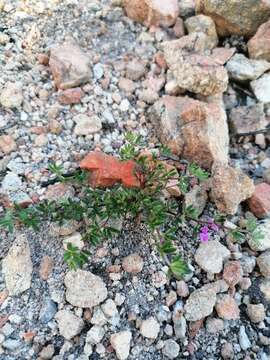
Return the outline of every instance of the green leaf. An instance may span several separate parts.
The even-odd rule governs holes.
[[[195,164],[190,164],[188,167],[188,172],[193,176],[197,178],[198,178],[199,181],[205,181],[209,178],[209,174],[208,172],[197,165]]]
[[[191,219],[195,219],[195,221],[198,217],[198,210],[192,207],[192,205],[187,206],[184,210],[184,215],[185,217]]]
[[[235,241],[239,242],[240,243],[244,242],[245,240],[245,235],[241,230],[237,229],[233,230],[232,229],[229,233],[229,235],[231,235]]]
[[[0,217],[0,227],[2,227],[9,231],[11,233],[13,232],[14,228],[14,218],[12,210],[7,210],[5,214],[1,219]]]
[[[165,255],[175,254],[176,253],[176,249],[175,247],[170,240],[167,240],[162,243],[163,244],[158,245],[158,251],[159,251],[161,256],[163,257]]]
[[[178,255],[179,256],[175,256],[169,266],[170,270],[170,271],[176,278],[177,279],[182,279],[186,274],[190,273],[190,270],[187,263]]]
[[[187,177],[181,177],[178,183],[178,186],[180,190],[183,194],[186,194],[188,191],[189,186],[189,182]]]
[[[48,168],[51,173],[55,175],[59,181],[65,181],[65,178],[63,176],[64,171],[64,167],[62,165],[58,165],[54,163],[50,164],[49,164]]]
[[[67,249],[64,255],[64,259],[65,261],[68,265],[70,269],[75,270],[78,268],[80,268],[88,261],[88,257],[91,255],[90,252],[89,252],[85,250],[79,250],[79,248],[75,246],[70,243],[67,244]]]
[[[159,147],[160,155],[164,157],[170,157],[172,155],[172,151],[171,150],[168,146],[164,145],[160,145]]]

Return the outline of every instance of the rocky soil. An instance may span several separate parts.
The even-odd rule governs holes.
[[[76,272],[69,270],[62,259],[66,244],[70,242],[81,248],[85,245],[75,222],[61,227],[44,224],[38,233],[19,228],[13,233],[0,230],[0,360],[51,359],[57,360],[116,359],[147,360],[176,359],[205,360],[232,359],[270,360],[270,105],[270,5],[264,0],[231,1],[195,0],[79,0],[0,0],[0,213],[15,202],[26,206],[45,198],[51,199],[74,195],[73,187],[56,184],[47,187],[50,178],[48,165],[54,162],[69,172],[77,168],[79,162],[90,150],[99,149],[108,154],[116,154],[123,143],[125,132],[131,131],[142,135],[150,149],[161,143],[170,147],[175,155],[199,164],[213,174],[208,189],[195,187],[184,199],[197,208],[205,217],[210,216],[215,208],[229,216],[226,225],[231,228],[242,222],[249,212],[258,218],[264,237],[260,242],[244,241],[236,243],[221,230],[205,243],[192,237],[192,221],[176,245],[189,264],[191,273],[180,281],[166,277],[167,267],[156,252],[151,236],[143,226],[119,222],[120,236],[93,251],[89,264]]]

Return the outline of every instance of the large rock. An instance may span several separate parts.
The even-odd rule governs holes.
[[[266,73],[258,79],[251,82],[251,87],[255,95],[259,102],[266,103],[270,102],[270,74],[268,73]]]
[[[268,0],[247,0],[243,1],[239,0],[197,0],[196,5],[196,9],[197,13],[202,13],[211,17],[215,21],[218,33],[222,36],[233,34],[248,36],[252,36],[256,31],[259,26],[269,19],[270,13],[270,4]]]
[[[249,59],[242,54],[235,54],[229,61],[226,66],[230,78],[239,81],[245,81],[254,80],[261,76],[265,72],[270,69],[270,63],[264,60],[257,60]]]
[[[256,184],[255,190],[252,196],[248,201],[248,203],[249,207],[253,214],[259,218],[263,218],[268,217],[270,216],[270,185],[266,183],[261,183],[257,185]]]
[[[56,313],[55,318],[57,321],[59,329],[60,335],[64,337],[65,339],[70,340],[75,336],[79,334],[83,328],[84,326],[84,321],[80,318],[72,313],[71,311],[65,310],[60,310],[60,311]]]
[[[179,87],[192,92],[206,96],[222,93],[227,89],[228,81],[228,75],[226,69],[210,55],[205,55],[204,52],[208,46],[208,36],[202,33],[191,33],[190,35],[180,38],[182,39],[165,42],[163,46],[165,59]]]
[[[217,160],[226,165],[228,161],[228,147],[229,141],[228,134],[228,130],[225,111],[220,105],[212,103],[208,104],[188,97],[177,97],[165,96],[153,105],[151,113],[151,119],[156,128],[157,135],[162,143],[170,147],[173,152],[192,162],[194,162],[206,168],[210,168]]]
[[[49,65],[53,76],[54,82],[57,88],[64,89],[73,88],[78,86],[89,81],[91,76],[90,63],[90,56],[84,53],[79,46],[72,41],[68,41],[60,45],[56,45],[51,48],[50,52],[50,56]]]
[[[195,321],[200,320],[210,315],[213,311],[216,301],[216,294],[215,290],[203,287],[199,289],[194,291],[188,298],[184,308],[186,320],[191,321]]]
[[[230,127],[234,134],[238,135],[251,132],[260,130],[265,129],[268,124],[268,122],[266,119],[264,111],[264,107],[262,103],[260,103],[250,106],[239,106],[232,109],[229,116],[230,123]]]
[[[90,272],[82,270],[75,271],[70,271],[66,274],[64,282],[66,287],[66,300],[74,306],[85,308],[91,308],[99,304],[104,301],[107,297],[107,289],[105,284],[101,278],[95,275]]]
[[[232,296],[227,294],[222,294],[218,295],[217,301],[215,306],[218,316],[225,320],[234,320],[239,318],[239,314],[240,314],[239,308],[236,302]]]
[[[266,60],[270,62],[270,20],[265,23],[261,25],[258,29],[256,33],[248,42],[248,50],[250,58],[255,59],[262,59]]]
[[[31,258],[29,245],[27,239],[24,235],[19,235],[16,239],[2,263],[2,271],[5,279],[6,287],[10,295],[16,295],[20,294],[31,287],[31,283],[32,272],[33,268]]]
[[[156,339],[160,330],[160,326],[156,319],[153,317],[151,317],[143,321],[142,322],[140,328],[140,333],[146,338],[152,339]]]
[[[167,1],[159,0],[135,0],[131,1],[127,0],[123,0],[122,3],[127,14],[130,18],[147,26],[170,26],[174,25],[178,16],[179,12],[178,0],[165,0]]]
[[[223,262],[229,258],[231,252],[227,248],[217,241],[213,240],[214,241],[209,241],[205,243],[201,243],[195,254],[195,260],[198,265],[205,271],[212,274],[221,273],[223,266]]]
[[[259,268],[261,273],[265,278],[270,279],[270,252],[269,250],[267,251],[262,253],[257,259],[257,264]]]
[[[218,42],[218,38],[214,21],[209,17],[201,14],[199,15],[188,18],[185,22],[185,25],[189,34],[194,32],[199,33],[197,32],[202,32],[206,34],[208,38],[208,49],[212,49],[217,46]]]
[[[229,166],[218,165],[213,168],[212,182],[211,197],[218,209],[221,213],[233,215],[237,212],[238,207],[241,202],[251,197],[255,189],[253,181],[239,169],[236,169]]]
[[[120,332],[112,335],[110,339],[110,342],[112,346],[116,353],[116,355],[119,360],[124,360],[128,358],[130,349],[130,344],[132,337],[132,333],[129,331],[122,331]]]

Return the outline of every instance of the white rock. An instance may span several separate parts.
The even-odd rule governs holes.
[[[241,347],[244,351],[251,347],[251,343],[246,333],[245,328],[244,326],[240,326],[239,338],[239,342]]]
[[[96,345],[96,344],[100,343],[103,338],[105,334],[105,331],[103,327],[95,325],[95,326],[92,327],[87,333],[86,339],[86,343],[88,343],[92,345]]]
[[[209,273],[214,274],[222,272],[223,264],[224,260],[228,259],[230,255],[230,251],[224,246],[215,240],[205,243],[201,243],[195,254],[195,260],[198,265],[204,270]]]
[[[130,350],[130,344],[132,337],[132,333],[129,331],[122,331],[120,332],[112,335],[110,339],[110,342],[116,353],[117,358],[120,360],[124,360],[128,358]]]
[[[114,301],[111,299],[107,299],[105,303],[101,305],[101,308],[105,315],[109,317],[113,317],[118,315],[118,311]]]
[[[100,131],[102,127],[102,123],[100,118],[98,116],[94,115],[90,116],[83,114],[77,114],[73,119],[76,124],[76,125],[74,129],[74,133],[77,135],[87,135],[95,133]]]
[[[213,311],[216,301],[216,293],[214,289],[211,289],[203,287],[194,291],[188,298],[184,308],[185,312],[185,316],[186,320],[191,321],[196,321],[204,318],[210,315]]]
[[[80,233],[76,232],[70,236],[64,238],[63,241],[63,246],[65,250],[67,249],[67,245],[70,243],[74,246],[81,250],[84,246],[84,242],[82,241],[82,237]]]
[[[162,350],[162,351],[166,358],[173,359],[177,358],[180,350],[180,346],[173,340],[171,339],[164,341],[164,346]]]
[[[31,258],[30,249],[27,239],[25,235],[20,235],[15,240],[7,255],[4,259],[2,263],[2,270],[5,280],[7,289],[10,295],[17,295],[21,293],[30,288],[31,284],[32,271],[33,269]]]
[[[143,267],[143,260],[138,254],[134,253],[135,254],[131,254],[124,258],[122,262],[122,266],[125,271],[129,273],[139,273],[142,271]]]
[[[8,82],[5,86],[3,90],[1,91],[0,100],[0,104],[5,108],[15,108],[19,109],[23,101],[23,97],[21,84]]]
[[[22,186],[22,182],[20,177],[16,174],[12,172],[8,172],[2,181],[2,187],[3,191],[16,191]]]
[[[107,289],[105,284],[101,278],[95,275],[90,272],[82,270],[75,271],[70,271],[66,274],[64,282],[66,287],[66,300],[74,306],[85,308],[91,308],[99,304],[104,301],[107,297]]]
[[[269,72],[258,79],[251,82],[251,87],[257,99],[261,102],[266,103],[270,102],[270,76]]]
[[[55,318],[57,321],[59,329],[60,335],[64,337],[65,339],[69,340],[80,333],[84,326],[84,321],[80,318],[75,315],[70,311],[66,310],[61,310],[56,313]]]
[[[105,315],[101,309],[99,308],[101,307],[95,307],[92,318],[91,317],[91,321],[90,319],[91,324],[96,325],[102,326],[106,324],[107,323],[107,319]]]
[[[230,78],[240,81],[253,80],[257,79],[260,76],[265,72],[270,69],[270,63],[266,61],[262,60],[255,60],[246,58],[243,54],[235,54],[229,61],[226,66]]]
[[[151,339],[156,339],[160,330],[160,326],[156,319],[153,317],[151,317],[143,321],[142,322],[140,328],[140,333],[145,337]]]

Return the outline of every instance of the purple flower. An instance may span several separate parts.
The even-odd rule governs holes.
[[[200,241],[205,242],[207,242],[209,239],[210,238],[209,229],[207,226],[203,226],[200,230],[200,235],[199,233]]]

